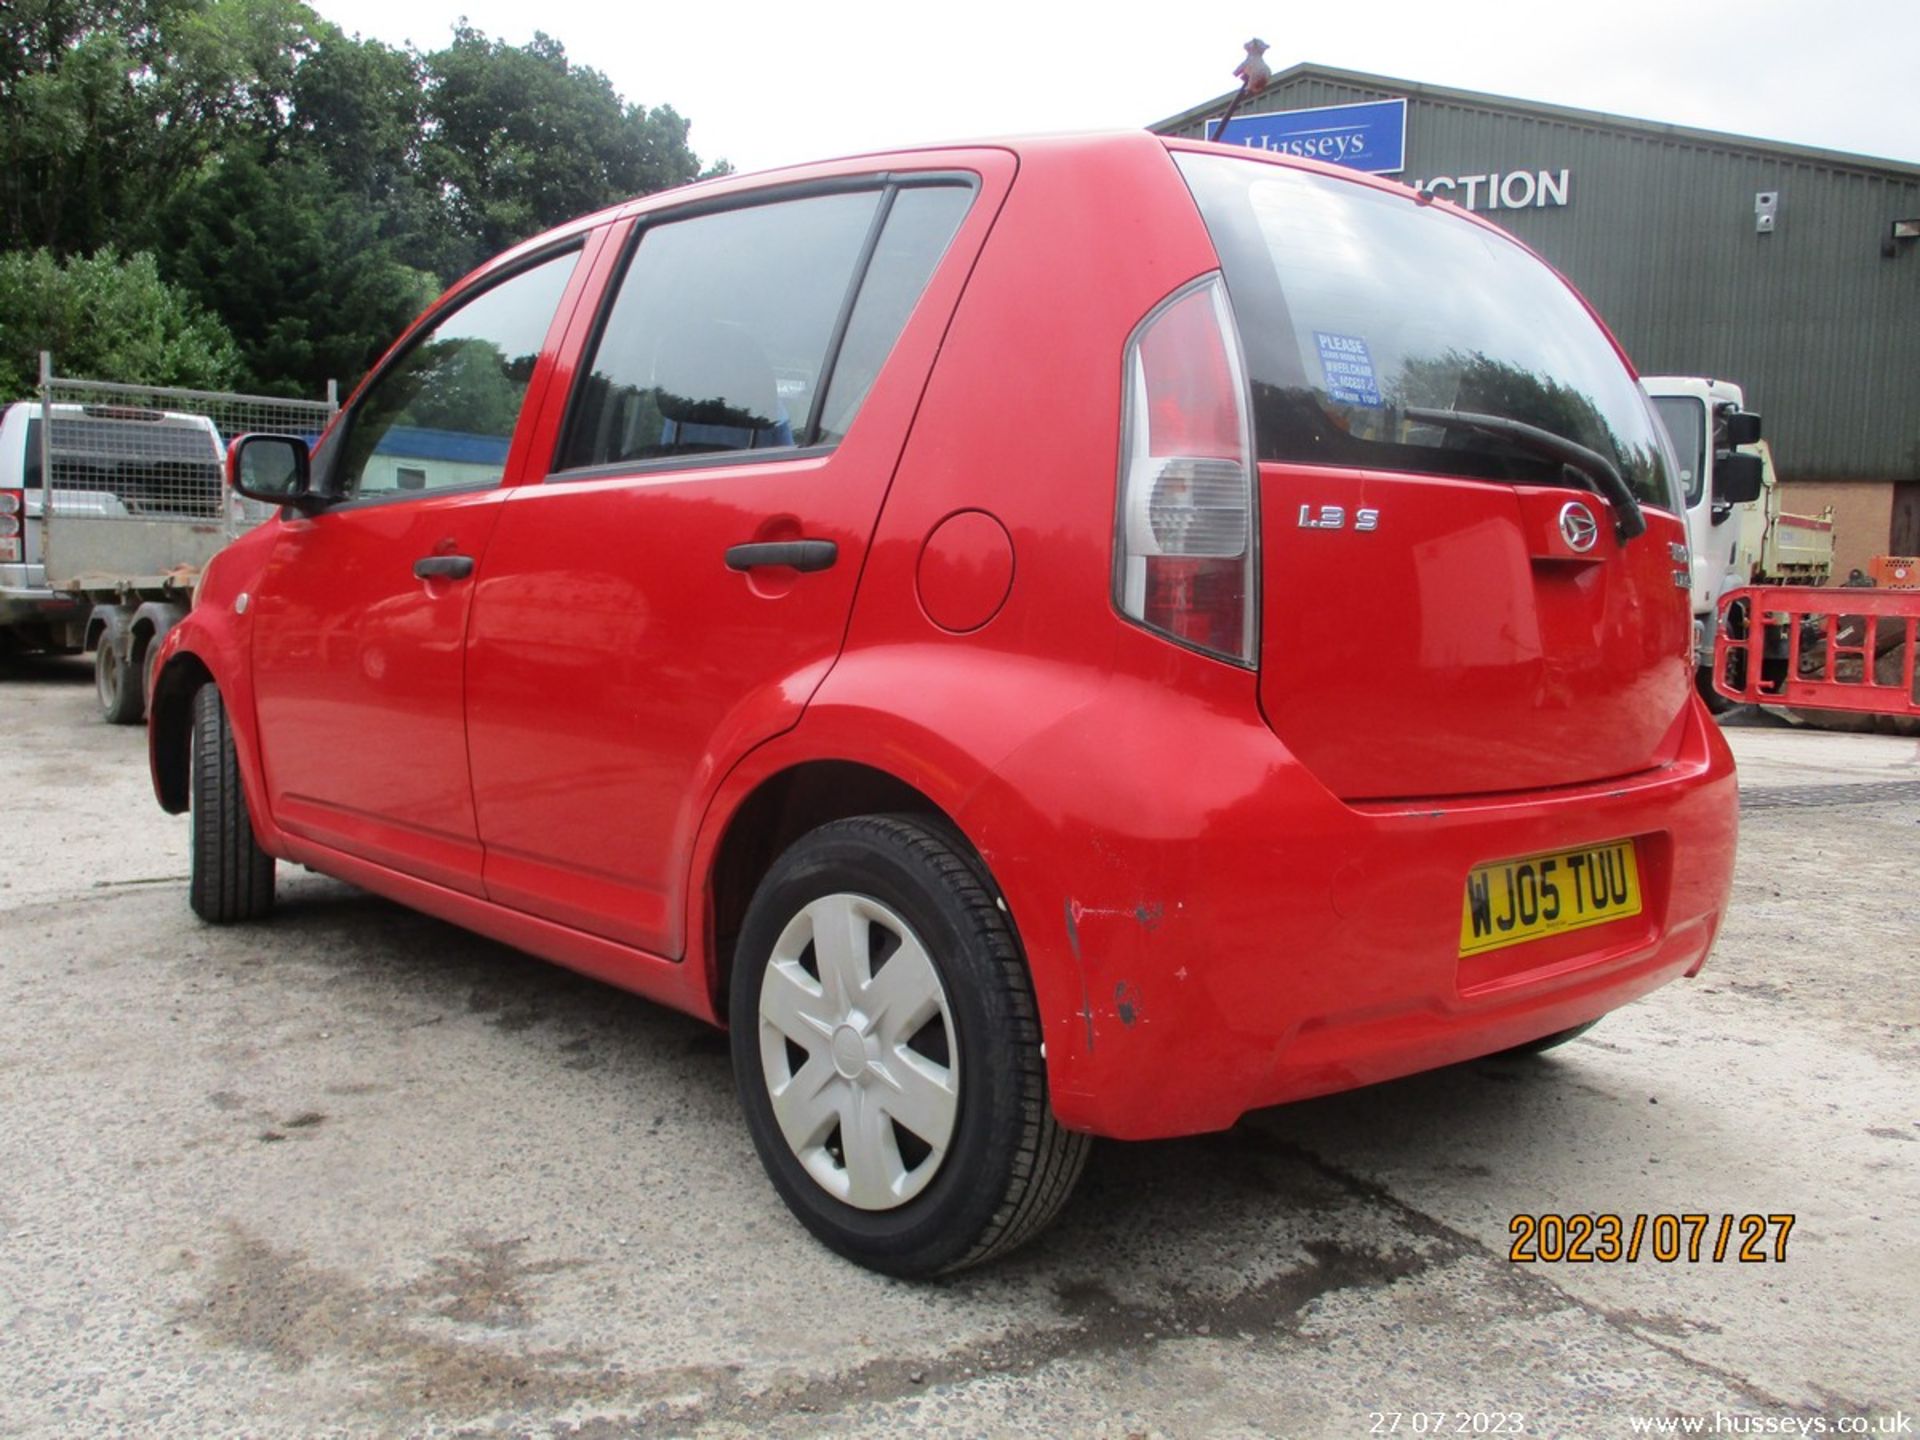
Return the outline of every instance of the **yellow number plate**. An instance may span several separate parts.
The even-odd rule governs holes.
[[[1462,911],[1459,954],[1464,957],[1641,913],[1642,901],[1634,843],[1631,839],[1475,867],[1468,876]]]

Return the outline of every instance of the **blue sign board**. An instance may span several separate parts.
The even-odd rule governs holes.
[[[1207,122],[1206,138],[1289,155],[1315,159],[1373,173],[1394,174],[1404,170],[1406,99],[1400,99],[1250,115],[1237,115],[1230,120],[1224,136],[1219,135],[1217,121]]]

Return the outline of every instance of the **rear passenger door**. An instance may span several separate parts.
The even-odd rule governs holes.
[[[1011,171],[1011,158],[993,153],[937,173],[847,176],[639,220],[582,353],[549,475],[509,498],[476,597],[468,650],[468,734],[488,896],[498,902],[668,957],[683,952],[687,854],[711,792],[743,752],[793,724],[837,655],[870,535],[946,322]]]

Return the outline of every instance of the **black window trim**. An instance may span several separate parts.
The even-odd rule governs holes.
[[[888,185],[881,193],[861,248],[857,256],[833,326],[829,335],[820,373],[816,381],[801,441],[802,446],[813,447],[819,445],[820,423],[826,398],[850,321],[860,295],[864,289],[873,257],[899,191],[898,185]]]
[[[330,498],[327,510],[356,507],[369,500],[388,504],[394,496],[416,501],[437,495],[496,488],[504,483],[504,473],[501,480],[361,497],[340,498],[334,486],[337,457],[344,452],[354,423],[357,419],[366,394],[407,358],[444,317],[504,284],[570,252],[575,252],[576,266],[593,231],[579,232],[524,256],[512,266],[474,285],[444,294],[409,328],[407,345],[392,352],[364,379],[350,407],[341,416],[342,423],[326,437],[325,453],[313,472],[308,491]],[[547,324],[549,334],[559,309]],[[520,417],[516,417],[515,432],[519,429]]]
[[[727,466],[820,458],[831,454],[839,442],[819,443],[817,437],[824,401],[857,301],[864,288],[873,257],[899,190],[915,188],[960,187],[973,193],[960,225],[977,201],[982,177],[970,170],[886,171],[781,184],[742,195],[708,197],[637,216],[600,303],[577,367],[545,475],[538,482],[606,479]],[[580,421],[582,388],[590,375],[588,362],[597,352],[632,264],[647,233],[660,225],[767,205],[874,190],[881,196],[852,271],[824,356],[803,435],[811,443],[773,450],[730,450],[559,468]]]

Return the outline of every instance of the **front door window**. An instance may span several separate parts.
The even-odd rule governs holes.
[[[573,250],[505,279],[437,321],[376,378],[353,411],[331,482],[335,493],[342,499],[498,484],[503,476],[512,433],[538,356],[579,254]]]

